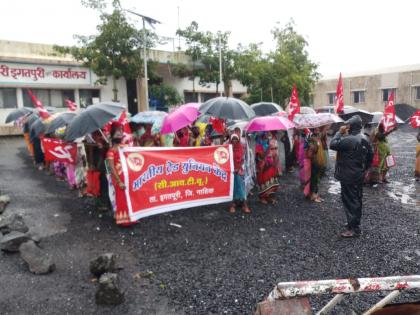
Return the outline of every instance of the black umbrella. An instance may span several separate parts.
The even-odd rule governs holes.
[[[40,118],[37,112],[32,112],[34,113],[30,114],[27,116],[23,125],[23,132],[25,133],[29,133],[31,125]]]
[[[365,110],[355,108],[351,107],[352,108],[344,108],[344,112],[338,115],[345,121],[356,115],[358,115],[361,117],[363,125],[367,125],[366,124],[371,122],[374,116],[373,114]]]
[[[66,128],[66,133],[65,140],[72,141],[76,139],[84,136],[89,133],[91,133],[101,128],[112,119],[122,112],[127,108],[119,103],[109,102],[103,102],[93,105],[89,106],[87,109],[77,115]]]
[[[45,131],[46,134],[53,133],[55,130],[68,125],[77,115],[77,113],[75,112],[64,112],[62,113],[61,113],[49,123]]]
[[[200,113],[216,117],[225,119],[242,120],[248,120],[254,117],[256,112],[252,109],[249,105],[242,101],[238,99],[230,97],[218,97],[209,100],[202,104],[199,109]]]
[[[6,118],[5,123],[13,122],[26,115],[34,112],[35,110],[34,108],[24,107],[23,107],[15,110],[10,113],[9,114]]]
[[[46,126],[43,120],[44,119],[38,118],[37,120],[32,123],[29,129],[30,135],[30,141],[33,142],[33,141],[40,133],[44,133],[46,128]]]
[[[279,105],[274,103],[268,102],[260,102],[258,103],[252,104],[251,107],[254,111],[257,117],[258,116],[268,116],[275,113],[282,112],[284,111]]]

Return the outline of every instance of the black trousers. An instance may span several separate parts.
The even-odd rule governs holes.
[[[347,220],[348,228],[359,233],[360,229],[360,224],[362,213],[363,183],[352,183],[350,184],[341,182],[341,195]]]

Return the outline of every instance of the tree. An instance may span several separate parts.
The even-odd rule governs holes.
[[[177,30],[177,35],[181,36],[185,39],[187,46],[185,53],[191,57],[192,65],[175,65],[173,68],[175,74],[180,76],[189,77],[193,82],[193,92],[195,92],[194,79],[199,76],[199,85],[206,85],[209,83],[215,83],[217,93],[220,84],[219,61],[219,49],[221,46],[222,52],[222,77],[225,89],[225,95],[230,95],[231,80],[234,78],[234,67],[233,60],[235,52],[228,47],[230,32],[218,32],[216,35],[208,31],[204,32],[198,30],[198,23],[194,21],[188,27],[183,30]]]
[[[162,107],[166,107],[172,105],[176,105],[180,104],[184,101],[183,100],[176,89],[174,87],[163,84],[157,85],[159,84],[154,84],[156,85],[151,85],[150,89],[150,93],[151,99],[155,101],[159,105]]]
[[[272,32],[276,45],[276,49],[266,54],[261,51],[259,44],[250,44],[247,48],[239,45],[235,59],[236,75],[237,79],[243,84],[247,86],[249,94],[246,101],[250,103],[254,103],[260,101],[273,101],[283,106],[286,104],[292,90],[293,84],[296,84],[303,105],[309,104],[310,93],[315,82],[318,78],[317,65],[309,59],[309,56],[306,50],[308,44],[302,35],[298,34],[294,29],[293,20],[283,28],[275,27]]]
[[[116,82],[119,78],[123,77],[127,79],[135,79],[143,74],[142,59],[139,53],[145,44],[147,48],[152,48],[157,40],[157,35],[147,30],[146,43],[143,39],[143,31],[136,30],[127,20],[121,8],[118,0],[112,1],[112,13],[105,12],[106,5],[104,0],[86,0],[81,2],[86,6],[99,10],[101,23],[97,27],[98,35],[87,36],[79,35],[75,35],[79,45],[70,47],[53,46],[58,52],[71,54],[77,60],[82,62],[84,66],[91,68],[94,73],[99,77],[97,83],[103,84],[106,83],[108,77],[112,77],[113,83],[113,100],[118,101],[118,91]],[[153,66],[150,72],[153,77]]]

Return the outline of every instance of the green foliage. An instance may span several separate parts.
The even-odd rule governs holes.
[[[228,95],[228,90],[231,85],[231,81],[234,77],[234,66],[233,59],[235,52],[229,49],[228,44],[230,32],[219,32],[215,34],[208,31],[199,31],[197,22],[193,21],[188,27],[183,30],[177,30],[177,35],[181,36],[185,39],[187,47],[185,53],[191,57],[192,65],[181,69],[174,67],[174,72],[184,77],[188,77],[192,80],[199,76],[199,84],[204,86],[210,83],[215,83],[217,91],[220,83],[219,66],[219,46],[222,50],[222,77],[225,87],[225,95]]]
[[[225,95],[229,95],[229,88],[233,79],[237,79],[248,88],[248,95],[245,100],[249,103],[254,103],[262,100],[267,101],[273,101],[283,105],[290,96],[293,84],[297,85],[302,105],[308,104],[312,87],[319,75],[316,71],[317,65],[310,60],[306,49],[308,45],[304,37],[295,31],[293,21],[290,21],[284,28],[275,27],[272,32],[277,48],[267,54],[263,53],[259,44],[251,44],[247,46],[239,45],[235,51],[228,47],[230,32],[219,32],[215,34],[198,30],[198,24],[194,22],[183,30],[178,30],[177,34],[186,40],[187,47],[186,54],[192,58],[192,66],[182,65],[173,65],[172,70],[175,75],[192,78],[200,77],[200,84],[205,85],[209,83],[219,84],[219,37],[222,51],[222,69],[225,88]]]
[[[105,84],[108,77],[112,76],[114,85],[114,100],[118,99],[116,84],[116,80],[122,77],[129,79],[135,79],[143,74],[142,59],[140,52],[143,47],[151,48],[157,40],[157,35],[147,30],[146,39],[145,43],[143,39],[143,31],[138,31],[128,22],[119,5],[119,1],[113,0],[113,9],[111,13],[105,13],[106,3],[102,0],[84,0],[84,5],[94,8],[100,11],[100,16],[101,22],[97,27],[98,35],[87,36],[75,35],[79,45],[71,47],[54,46],[54,49],[61,53],[70,54],[77,60],[82,62],[86,66],[92,69],[99,79],[97,83]]]
[[[156,84],[150,86],[150,97],[154,98],[160,101],[161,104],[166,107],[172,105],[177,105],[182,103],[183,101],[182,97],[179,94],[177,90],[173,87],[168,85],[162,84],[158,85]]]
[[[295,31],[293,21],[290,21],[284,28],[275,27],[272,32],[276,45],[276,49],[267,54],[263,54],[258,44],[252,44],[247,47],[238,46],[237,58],[235,64],[237,68],[237,77],[242,83],[248,87],[249,94],[246,100],[250,103],[262,101],[273,101],[283,106],[290,96],[293,85],[296,83],[302,105],[308,105],[311,91],[314,84],[318,78],[317,65],[310,60],[306,49],[308,44],[302,35],[299,34]]]

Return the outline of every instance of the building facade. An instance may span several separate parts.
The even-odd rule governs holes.
[[[97,84],[97,76],[88,68],[84,67],[70,56],[64,56],[55,52],[52,45],[7,41],[0,40],[0,135],[19,134],[19,129],[10,124],[5,125],[5,119],[10,112],[19,107],[34,107],[27,92],[29,88],[46,107],[54,107],[58,112],[67,110],[64,100],[69,99],[73,101],[81,108],[102,101],[109,101],[113,99],[113,88],[112,79],[108,78],[106,85]],[[210,98],[217,96],[215,83],[204,86],[199,86],[197,77],[194,81],[184,78],[180,78],[172,75],[170,65],[176,63],[189,63],[189,58],[182,52],[171,52],[151,50],[148,57],[152,60],[158,62],[157,72],[162,79],[162,83],[173,86],[186,102],[193,101],[203,102]],[[127,81],[123,78],[117,79],[118,98],[121,103],[127,105],[130,112],[134,114],[145,109],[144,86],[144,79]],[[246,93],[246,88],[237,82],[232,82],[233,95],[239,97]],[[218,88],[223,92],[223,83]]]
[[[387,101],[390,94],[393,90],[396,104],[408,104],[420,109],[420,65],[405,66],[351,75],[343,75],[343,90],[344,104],[352,106],[372,112],[379,111],[383,111],[384,105]],[[334,104],[334,98],[336,94],[336,89],[338,81],[338,75],[337,78],[329,78],[321,80],[316,84],[313,94],[313,103],[315,108]]]

